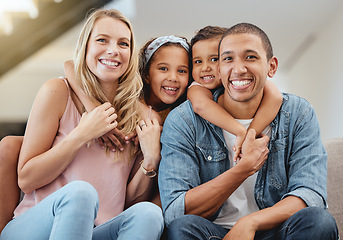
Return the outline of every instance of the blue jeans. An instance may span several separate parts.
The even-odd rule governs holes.
[[[2,240],[11,240],[30,239],[43,240],[47,239],[66,240],[84,240],[91,239],[93,231],[94,221],[96,217],[98,208],[98,196],[96,191],[91,184],[81,181],[75,181],[66,185],[50,195],[33,207],[9,222],[2,232],[0,238]]]
[[[117,216],[103,224],[96,227],[93,234],[93,240],[114,240],[118,239],[135,240],[157,240],[161,237],[164,227],[164,222],[161,208],[154,204],[149,202],[141,202],[132,206]]]
[[[307,207],[297,212],[277,228],[266,231],[257,231],[254,240],[297,240],[295,239],[304,240],[331,240],[338,239],[338,229],[335,220],[329,212],[321,208],[315,207]],[[169,240],[176,240],[185,239],[189,240],[193,239],[202,240],[213,240],[222,239],[230,231],[201,217],[193,215],[185,215],[172,221],[168,229],[168,234]]]
[[[129,208],[117,216],[105,223],[93,229],[98,207],[98,196],[96,191],[89,183],[81,181],[75,181],[66,185],[44,199],[39,203],[10,222],[1,233],[0,240],[18,240],[26,239],[45,240],[49,239],[64,240],[88,240],[93,239],[110,240],[121,239],[136,240],[143,239],[150,240],[159,239],[163,231],[164,225],[162,213],[161,209],[155,204],[147,202],[138,203]]]

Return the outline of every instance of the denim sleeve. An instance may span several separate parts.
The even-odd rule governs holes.
[[[198,173],[199,171],[198,161],[195,153],[195,135],[193,111],[190,111],[190,107],[186,102],[179,107],[173,110],[168,116],[164,124],[161,138],[162,148],[161,153],[162,157],[159,169],[158,181],[163,211],[167,227],[171,221],[180,216],[184,215],[185,211],[185,195],[187,191],[195,186],[199,185],[200,181]]]
[[[288,162],[289,166],[289,181],[287,194],[282,197],[284,198],[290,195],[300,197],[309,206],[314,206],[326,208],[327,190],[326,191],[327,177],[327,155],[321,140],[319,124],[314,110],[310,104],[305,100],[301,100],[295,104],[293,114],[297,113],[298,117],[290,116],[291,121],[293,121],[290,126],[294,126],[289,135],[291,143],[289,150],[289,158]]]

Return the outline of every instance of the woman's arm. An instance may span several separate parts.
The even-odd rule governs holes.
[[[234,159],[236,160],[241,150],[241,147],[246,135],[247,130],[226,111],[218,104],[215,101],[214,103],[212,94],[210,90],[202,86],[194,85],[189,88],[187,94],[188,99],[191,101],[193,108],[194,112],[210,122],[223,129],[235,135],[236,139],[234,148],[235,154]]]
[[[263,98],[257,112],[249,128],[250,129],[255,129],[258,137],[262,132],[274,119],[278,113],[282,103],[283,99],[283,98],[279,90],[276,85],[272,82],[271,81],[267,81],[265,85],[263,94]]]
[[[18,182],[21,189],[26,193],[30,192],[48,184],[58,177],[71,162],[80,148],[89,141],[116,127],[116,114],[114,114],[114,110],[109,103],[103,104],[90,113],[83,114],[79,125],[74,129],[59,143],[51,147],[58,131],[59,122],[63,115],[65,110],[68,98],[68,90],[66,85],[62,79],[54,79],[45,83],[39,91],[34,102],[27,125],[18,165]]]

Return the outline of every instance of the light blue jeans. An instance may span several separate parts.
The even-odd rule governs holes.
[[[94,230],[93,235],[93,240],[159,240],[162,234],[164,227],[164,222],[161,208],[154,204],[149,202],[141,202],[132,206],[114,218],[101,225],[97,226]]]
[[[162,233],[163,229],[163,219],[161,210],[157,205],[146,202],[139,203],[131,207],[106,223],[95,228],[93,228],[98,208],[98,196],[96,190],[89,183],[81,181],[76,181],[68,184],[44,199],[39,203],[16,218],[9,222],[1,234],[0,240],[20,240],[25,239],[46,240],[51,239],[62,240],[82,240],[99,239],[103,240],[126,239],[158,239]]]
[[[36,205],[14,219],[10,221],[2,232],[0,238],[2,240],[32,239],[39,240],[51,239],[62,240],[84,240],[91,239],[93,231],[94,221],[96,217],[98,208],[98,197],[97,192],[91,184],[81,181],[74,181],[61,188],[44,199]]]

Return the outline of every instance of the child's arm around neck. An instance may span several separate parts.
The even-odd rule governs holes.
[[[221,128],[235,135],[236,135],[236,143],[234,149],[236,153],[234,158],[237,159],[240,149],[245,137],[247,130],[237,121],[223,108],[217,103],[213,100],[212,91],[198,84],[189,87],[187,94],[187,98],[191,101],[195,114],[196,113],[208,121]]]
[[[254,129],[256,132],[256,136],[259,136],[262,132],[274,119],[278,113],[282,103],[283,99],[283,98],[279,90],[276,85],[272,82],[267,80],[265,85],[264,88],[263,97],[261,103],[249,128],[250,129]]]

